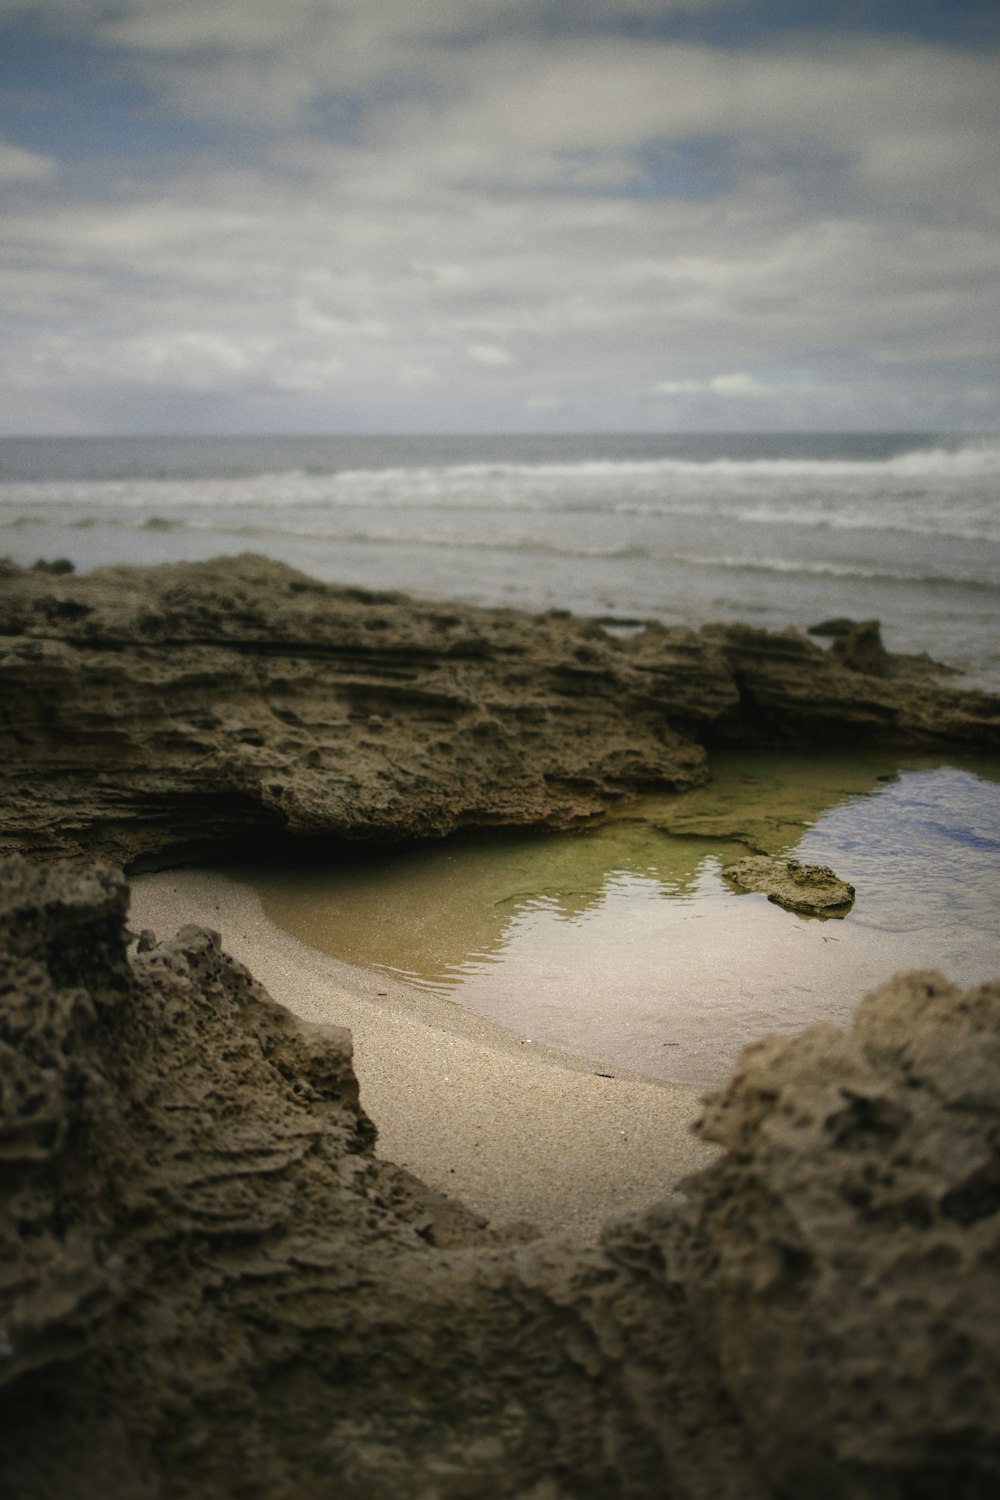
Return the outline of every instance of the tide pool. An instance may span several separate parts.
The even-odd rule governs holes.
[[[787,1033],[817,1021],[845,1025],[863,993],[902,968],[935,967],[963,986],[1000,975],[1000,787],[996,763],[908,757],[902,762],[878,756],[731,755],[715,758],[710,785],[681,796],[638,798],[600,824],[575,833],[468,838],[361,862],[256,873],[252,879],[268,916],[295,938],[332,956],[411,983],[500,1022],[525,1039],[590,1059],[594,1065],[679,1083],[708,1084],[724,1079],[743,1046],[769,1032]],[[723,868],[752,850],[828,865],[857,888],[856,904],[846,918],[823,920],[795,916],[758,895],[733,893],[721,878]]]

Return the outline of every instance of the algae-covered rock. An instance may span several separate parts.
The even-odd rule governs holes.
[[[855,895],[855,886],[842,880],[827,866],[807,865],[793,859],[779,859],[764,855],[746,856],[722,871],[723,878],[738,891],[767,894],[769,900],[791,911],[814,916],[842,917],[851,909]]]

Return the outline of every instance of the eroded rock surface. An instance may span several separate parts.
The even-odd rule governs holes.
[[[671,1314],[667,1292],[597,1250],[511,1244],[371,1152],[373,1131],[359,1106],[346,1033],[300,1026],[198,927],[142,952],[125,952],[125,884],[115,873],[60,865],[43,872],[17,860],[0,867],[0,1490],[21,1500],[232,1500],[410,1500],[414,1497],[654,1495],[666,1481],[679,1496],[754,1496],[735,1483],[747,1463],[745,1436],[707,1361],[685,1355],[684,1317]],[[688,1431],[690,1407],[712,1414],[711,1431]]]
[[[828,744],[833,740],[1000,747],[1000,701],[885,672],[869,676],[793,631],[775,635],[737,625],[668,630],[656,624],[628,639],[611,638],[598,623],[555,612],[540,616],[435,604],[319,584],[276,562],[244,557],[147,569],[108,568],[80,577],[39,569],[0,569],[0,850],[47,858],[87,852],[133,868],[220,854],[228,846],[285,838],[397,843],[443,835],[464,827],[570,825],[598,814],[638,786],[687,789],[706,775],[706,746]]]
[[[754,1443],[776,1492],[787,1496],[940,1497],[984,1495],[1000,1486],[1000,983],[962,992],[934,973],[904,974],[863,999],[850,1034],[819,1025],[793,1040],[768,1039],[747,1048],[730,1084],[710,1101],[701,1130],[727,1149],[719,1164],[688,1181],[690,1204],[675,1271],[722,1368],[725,1386],[754,1432]]]
[[[126,949],[124,881],[112,871],[12,861],[0,869],[0,1492],[28,1500],[361,1500],[529,1497],[535,1500],[776,1500],[807,1495],[839,1500],[993,1499],[1000,1468],[1000,983],[962,994],[936,975],[905,975],[864,1000],[852,1033],[826,1027],[748,1048],[730,1084],[709,1101],[701,1130],[727,1153],[676,1196],[606,1230],[600,1245],[510,1242],[374,1155],[343,1032],[301,1027],[198,927],[141,952]]]
[[[841,665],[869,676],[911,679],[953,675],[955,670],[923,653],[913,656],[900,656],[888,652],[882,640],[880,621],[873,619],[857,621],[842,616],[808,627],[808,634],[832,640],[832,654]]]
[[[828,866],[808,865],[792,858],[780,859],[762,854],[745,857],[722,870],[722,877],[738,891],[766,894],[769,900],[790,911],[816,916],[842,917],[851,909],[855,895],[855,886],[839,878]]]

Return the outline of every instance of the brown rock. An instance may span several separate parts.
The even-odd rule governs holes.
[[[372,1154],[373,1130],[359,1105],[346,1032],[299,1025],[198,927],[140,953],[125,953],[125,884],[113,871],[0,862],[0,1494],[23,1500],[333,1500],[410,1500],[414,1496],[626,1496],[757,1497],[741,1480],[746,1448],[735,1417],[706,1362],[682,1352],[684,1317],[671,1314],[664,1291],[619,1268],[595,1248],[506,1243],[463,1209]],[[691,1430],[689,1406],[711,1420]]]
[[[9,861],[0,867],[0,1489],[21,1500],[336,1500],[530,1496],[566,1500],[760,1500],[810,1494],[833,1500],[993,1500],[1000,1458],[1000,983],[962,994],[936,975],[905,975],[867,998],[849,1035],[826,1027],[748,1048],[729,1086],[709,1100],[701,1130],[727,1153],[662,1204],[607,1229],[600,1245],[509,1243],[374,1154],[342,1031],[301,1027],[198,927],[140,953],[126,952],[124,881],[112,872]]]
[[[86,851],[129,863],[215,852],[234,841],[284,836],[396,843],[442,835],[465,826],[565,826],[593,816],[639,782],[685,787],[704,777],[704,750],[673,730],[647,697],[646,678],[623,663],[618,645],[585,620],[458,609],[319,585],[278,564],[247,558],[157,570],[108,569],[78,580],[22,575],[0,588],[0,671],[3,816],[0,846],[41,856]]]
[[[864,999],[850,1034],[819,1026],[792,1040],[767,1039],[747,1049],[728,1086],[709,1100],[701,1131],[728,1151],[718,1164],[687,1183],[690,1203],[683,1249],[672,1259],[674,1276],[704,1320],[704,1330],[777,1494],[864,1497],[986,1496],[1000,1479],[1000,983],[963,993],[936,974],[903,974]]]
[[[842,880],[827,866],[805,865],[794,859],[782,859],[764,855],[746,857],[723,869],[722,877],[738,891],[766,894],[769,900],[788,910],[814,916],[845,916],[851,907],[856,893],[853,885]]]
[[[246,557],[148,569],[110,568],[82,576],[9,569],[0,576],[0,850],[47,858],[88,852],[135,868],[204,857],[284,839],[396,843],[441,836],[465,827],[566,826],[595,816],[639,786],[684,789],[705,778],[705,745],[825,745],[835,740],[996,748],[1000,741],[998,699],[850,669],[795,631],[774,635],[740,626],[712,626],[696,632],[653,625],[629,639],[612,638],[596,623],[557,612],[539,616],[437,604],[318,584],[280,564]]]
[[[847,618],[839,617],[810,626],[807,633],[832,639],[832,656],[845,667],[871,676],[905,678],[952,675],[954,669],[934,660],[924,653],[905,657],[889,653],[882,642],[880,622],[876,620],[855,621]]]

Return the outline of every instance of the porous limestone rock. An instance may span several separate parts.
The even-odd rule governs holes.
[[[175,940],[126,951],[124,880],[106,869],[0,863],[0,1495],[32,1500],[399,1500],[538,1495],[558,1500],[659,1494],[743,1500],[746,1443],[738,1421],[706,1362],[685,1357],[684,1317],[672,1317],[664,1291],[617,1267],[595,1248],[508,1243],[461,1208],[372,1154],[373,1129],[359,1105],[346,1032],[304,1026],[275,1004],[204,928],[185,928]],[[712,1418],[690,1430],[690,1407]]]
[[[954,669],[922,653],[912,656],[899,656],[888,652],[882,640],[880,620],[874,619],[857,621],[844,617],[837,617],[808,627],[808,634],[828,638],[832,641],[832,654],[843,666],[870,676],[920,678],[954,675]]]
[[[706,747],[880,742],[995,748],[1000,744],[1000,702],[994,697],[854,670],[795,631],[773,634],[736,625],[672,630],[655,623],[627,639],[611,637],[598,622],[555,611],[542,615],[434,603],[318,583],[277,562],[248,556],[150,568],[104,568],[83,576],[7,566],[0,574],[0,850],[45,858],[86,854],[140,869],[285,841],[400,844],[473,827],[564,827],[597,816],[637,788],[685,789],[705,779]]]
[[[117,873],[80,865],[37,868],[17,859],[0,864],[0,1493],[28,1500],[415,1500],[782,1500],[807,1495],[829,1500],[992,1500],[1000,1480],[1000,983],[962,993],[935,975],[905,975],[864,1000],[850,1034],[825,1026],[747,1049],[729,1085],[709,1100],[701,1128],[726,1154],[662,1203],[607,1228],[599,1244],[507,1240],[375,1155],[342,1031],[300,1026],[198,927],[160,944],[126,945],[126,885]]]
[[[984,1496],[1000,1491],[1000,983],[962,992],[937,973],[915,972],[898,976],[862,1000],[850,1033],[819,1025],[792,1040],[771,1038],[746,1049],[730,1083],[709,1101],[701,1132],[727,1149],[717,1165],[687,1181],[689,1203],[681,1242],[671,1230],[663,1252],[720,1365],[727,1390],[754,1433],[753,1442],[775,1494],[878,1500]]]
[[[851,909],[855,895],[855,887],[840,878],[827,866],[805,864],[793,858],[782,859],[765,855],[750,855],[724,868],[721,873],[724,880],[739,891],[766,894],[769,900],[791,911],[814,916],[842,917]]]

